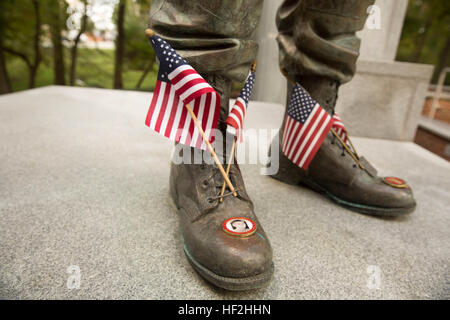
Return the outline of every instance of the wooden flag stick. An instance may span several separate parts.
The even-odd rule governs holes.
[[[355,148],[349,136],[348,131],[347,132],[347,139],[349,142],[357,158],[360,159],[360,157]]]
[[[236,145],[236,141],[237,139],[235,136],[234,139],[233,143],[229,157],[228,163],[226,171],[228,177],[231,165],[232,161],[233,162]],[[223,198],[222,197],[225,191],[225,187],[226,187],[225,181],[224,180],[221,191],[220,196],[219,202],[223,202]],[[232,195],[237,196],[237,194],[235,191]]]
[[[354,160],[360,167],[360,168],[364,170],[365,169],[364,167],[357,158],[354,153],[350,150],[348,146],[334,130],[335,129],[331,129],[332,134],[336,137],[346,150]]]
[[[199,122],[190,105],[186,103],[185,107],[186,107],[194,122],[197,128],[201,134],[204,141],[207,146],[208,149],[213,156],[214,159],[220,171],[223,176],[226,183],[232,192],[236,192],[224,169],[214,150],[204,132]]]
[[[155,33],[152,29],[148,28],[145,30],[145,35],[149,38],[153,37],[155,34]]]

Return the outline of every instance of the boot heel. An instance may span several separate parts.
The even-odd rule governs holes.
[[[294,164],[280,151],[279,154],[279,168],[278,172],[270,176],[278,180],[291,185],[297,185],[303,183],[305,179],[305,175],[304,171]],[[271,152],[269,149],[269,156]]]

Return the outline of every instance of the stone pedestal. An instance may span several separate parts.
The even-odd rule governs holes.
[[[358,71],[353,80],[340,88],[336,109],[346,125],[350,135],[377,138],[413,141],[414,137],[429,82],[434,68],[428,65],[389,61],[379,61],[359,60],[357,66]]]
[[[372,12],[371,20],[362,31],[357,34],[362,38],[361,55],[357,65],[357,72],[353,80],[341,88],[337,105],[337,110],[351,134],[368,137],[402,140],[412,140],[417,127],[420,111],[424,101],[426,89],[433,71],[433,66],[398,62],[394,61],[401,33],[408,2],[407,0],[377,0]],[[275,22],[276,11],[282,0],[265,1],[260,27],[256,36],[260,45],[258,60],[257,78],[253,98],[257,100],[278,103],[284,105],[286,100],[286,81],[279,71],[278,62],[278,48],[275,40],[277,33]]]
[[[345,299],[448,299],[450,224],[450,163],[413,143],[363,138],[353,138],[354,146],[384,175],[393,175],[405,178],[413,188],[418,205],[414,213],[399,219],[381,219],[352,212],[336,205],[319,194],[304,187],[287,185],[260,174],[261,165],[241,165],[247,190],[255,205],[255,211],[270,239],[274,252],[275,276],[267,288],[240,292],[227,292],[208,285],[189,265],[182,248],[176,209],[169,199],[169,165],[173,143],[145,126],[144,121],[152,94],[142,92],[53,86],[0,96],[0,136],[2,140],[0,152],[0,299]],[[279,105],[251,101],[245,127],[253,130],[279,127],[284,112]],[[81,283],[80,289],[70,289],[66,286],[70,274],[65,271],[72,266],[80,267]],[[374,266],[382,273],[378,289],[368,285]],[[260,145],[258,154],[267,154],[267,146]]]
[[[262,14],[256,37],[259,45],[257,73],[252,98],[256,100],[284,104],[286,100],[286,92],[287,84],[279,69],[278,46],[276,41],[277,31],[275,20],[276,12],[283,0],[272,0],[268,1],[264,1],[264,5]]]
[[[360,60],[377,60],[394,61],[396,56],[398,46],[403,26],[405,16],[408,4],[408,0],[377,0],[375,3],[375,8],[369,9],[371,12],[370,19],[363,30],[358,32],[358,36],[362,39],[362,43],[360,51]]]

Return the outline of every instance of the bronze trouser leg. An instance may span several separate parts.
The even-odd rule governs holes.
[[[205,160],[206,156],[201,158],[201,164],[192,164],[171,162],[170,183],[171,195],[177,207],[184,250],[189,261],[199,274],[217,286],[232,290],[247,290],[261,287],[269,282],[273,273],[272,251],[269,240],[255,214],[252,203],[246,192],[239,166],[235,163],[231,165],[229,177],[237,191],[237,196],[227,195],[220,204],[218,194],[222,186],[223,178],[216,166],[207,164]],[[221,95],[221,115],[218,129],[224,129],[223,122],[228,114],[228,100],[231,80],[240,81],[244,80],[257,53],[257,44],[250,39],[259,19],[263,0],[153,0],[149,26],[170,43]],[[223,230],[223,223],[234,217],[244,217],[253,221],[257,233],[248,235],[244,238],[233,236]],[[186,147],[181,150],[182,157],[195,158],[199,149]],[[219,147],[220,141],[216,134],[215,147]],[[228,152],[221,154],[215,151],[222,160]],[[200,152],[201,157],[208,152]]]
[[[329,113],[333,114],[339,85],[351,80],[355,72],[355,66],[359,53],[360,41],[354,33],[363,28],[367,15],[367,7],[375,2],[371,0],[285,0],[277,12],[278,40],[280,52],[280,67],[288,73],[290,77],[301,84],[309,93]],[[383,216],[397,216],[412,211],[416,205],[410,188],[394,188],[386,184],[374,172],[370,173],[360,168],[352,158],[344,152],[344,146],[335,142],[334,136],[329,133],[307,170],[300,169],[281,152],[279,158],[279,171],[273,177],[289,184],[302,184],[322,193],[340,205],[361,213]],[[283,132],[283,125],[279,132]]]
[[[288,73],[295,80],[301,82],[300,78],[307,76],[322,76],[336,81],[340,84],[350,81],[354,74],[356,61],[359,54],[360,40],[354,33],[363,28],[367,15],[367,9],[375,0],[285,0],[278,10],[276,20],[279,33],[277,38],[280,52],[280,67]]]
[[[149,26],[166,39],[202,74],[212,74],[228,80],[241,81],[246,77],[250,64],[256,58],[257,44],[251,38],[257,26],[263,5],[263,0],[228,0],[224,1],[204,0],[153,0],[150,13]],[[288,72],[295,79],[306,76],[322,76],[334,80],[341,84],[349,81],[354,74],[356,61],[359,54],[360,41],[354,33],[363,28],[367,14],[367,7],[375,2],[372,0],[285,0],[278,10],[276,20],[279,32],[278,41],[280,52],[280,67]],[[221,82],[220,78],[215,82]]]
[[[149,24],[159,35],[168,40],[173,47],[200,73],[204,74],[213,73],[219,73],[234,81],[242,81],[246,78],[250,66],[256,56],[257,50],[256,41],[250,40],[258,24],[264,0],[227,0],[223,1],[207,0],[153,0],[150,13]]]

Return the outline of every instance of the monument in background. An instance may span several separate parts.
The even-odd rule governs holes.
[[[342,86],[339,92],[339,97],[336,109],[345,123],[351,135],[356,136],[401,140],[413,140],[418,123],[426,92],[433,70],[433,66],[421,64],[394,61],[398,46],[408,3],[408,0],[377,0],[372,12],[371,20],[359,34],[362,40],[360,57],[357,64],[357,73],[351,82]],[[275,14],[282,0],[265,1],[260,26],[256,35],[260,48],[258,56],[258,71],[253,99],[284,104],[286,100],[286,82],[279,70],[278,63],[278,48],[275,40],[277,33],[275,22]],[[372,23],[377,19],[377,23]]]

